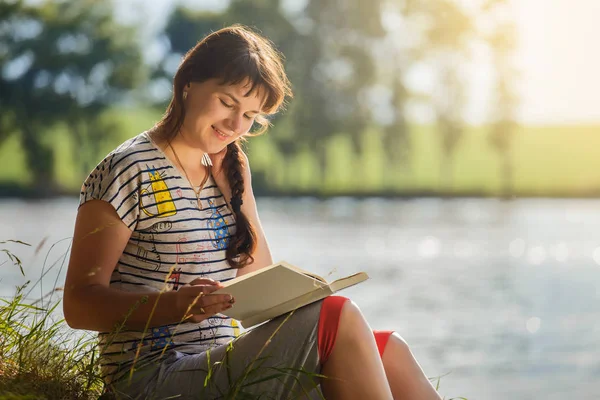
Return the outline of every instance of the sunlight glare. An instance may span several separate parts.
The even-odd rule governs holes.
[[[533,334],[537,332],[540,328],[541,324],[541,319],[537,317],[532,317],[527,320],[526,324],[526,328],[529,332]]]

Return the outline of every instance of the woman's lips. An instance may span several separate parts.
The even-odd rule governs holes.
[[[222,133],[222,132],[213,126],[211,126],[216,137],[222,141],[226,141],[231,137],[228,135],[226,135]]]

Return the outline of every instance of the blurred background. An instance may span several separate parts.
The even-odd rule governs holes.
[[[296,95],[285,110],[274,117],[271,130],[247,143],[260,214],[275,257],[332,277],[364,269],[373,279],[345,292],[359,304],[375,329],[396,329],[409,343],[428,376],[441,377],[439,391],[447,398],[463,396],[469,399],[598,398],[594,384],[600,375],[600,204],[600,164],[595,150],[600,141],[600,57],[593,38],[600,36],[600,2],[593,0],[229,0],[122,0],[118,1],[0,0],[0,240],[15,239],[32,244],[30,249],[11,242],[2,244],[22,258],[26,277],[8,264],[0,266],[0,296],[10,296],[25,279],[40,280],[38,298],[63,282],[81,182],[103,157],[123,141],[151,127],[159,119],[170,97],[171,80],[183,54],[207,33],[233,23],[250,25],[271,39],[286,57],[286,67]]]

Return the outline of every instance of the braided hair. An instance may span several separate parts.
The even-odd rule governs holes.
[[[241,210],[241,205],[243,204],[244,184],[243,172],[244,162],[240,153],[241,149],[238,141],[230,143],[227,147],[227,152],[223,161],[223,167],[226,172],[229,185],[231,189],[231,197],[230,204],[236,220],[236,233],[230,238],[230,242],[226,252],[226,257],[233,267],[241,267],[254,261],[252,254],[254,251],[257,243],[255,230],[247,218]]]

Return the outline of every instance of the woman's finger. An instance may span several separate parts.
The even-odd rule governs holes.
[[[190,307],[187,312],[188,316],[192,315],[197,316],[198,322],[203,319],[210,317],[218,313],[220,313],[232,307],[234,300],[229,300],[227,301],[222,301],[214,303],[200,304],[198,302]]]
[[[212,279],[208,278],[197,278],[188,283],[192,286],[199,285],[221,285],[221,283]]]
[[[194,286],[188,286],[180,288],[178,292],[181,297],[180,307],[185,310],[185,314],[189,316],[191,314],[212,315],[231,307],[235,301],[229,294],[210,294],[219,288],[215,285],[196,285]]]
[[[210,316],[216,314],[232,307],[234,305],[229,302],[218,302],[220,303],[215,303],[201,307],[196,304],[190,311],[190,313],[200,315]]]
[[[179,288],[178,292],[181,297],[183,304],[191,304],[194,302],[200,302],[200,304],[207,304],[206,301],[201,298],[211,295],[211,293],[219,289],[219,287],[215,285],[196,285],[194,286],[186,286]],[[225,299],[226,294],[220,294],[221,298]],[[210,304],[215,301],[209,301]]]
[[[215,291],[219,289],[219,288],[215,286],[198,285],[179,289],[190,304],[194,301],[202,306],[206,305],[210,305],[221,302],[232,302],[232,296],[228,294],[211,294]]]
[[[232,304],[236,301],[234,300],[231,295],[225,294],[219,294],[215,295],[209,294],[204,294],[198,297],[196,304],[203,307],[221,303],[228,303]]]
[[[228,303],[222,303],[213,306],[209,306],[201,310],[205,312],[203,313],[199,312],[194,314],[194,313],[189,312],[187,321],[199,323],[215,315],[216,314],[221,313],[232,307],[232,304]]]
[[[234,304],[236,300],[229,295],[225,294],[212,295],[210,294],[204,294],[197,297],[194,301],[191,309],[193,313],[203,313],[202,310],[211,309],[215,308],[219,310],[223,308]]]

